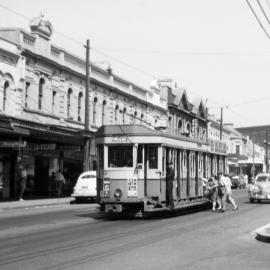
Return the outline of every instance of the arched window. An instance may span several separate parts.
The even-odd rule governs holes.
[[[78,98],[78,122],[81,122],[82,118],[81,117],[81,110],[82,102],[83,94],[84,93],[80,92]]]
[[[10,85],[8,81],[7,80],[4,84],[3,99],[3,111],[7,110],[6,109],[6,105],[7,101],[6,102],[7,98],[7,92]]]
[[[134,112],[133,123],[135,123],[136,125],[137,119],[137,111]]]
[[[124,108],[122,112],[122,119],[124,125],[125,123],[125,119],[126,121],[125,117],[126,119],[126,108]]]
[[[96,124],[96,115],[97,105],[98,99],[96,98],[94,99],[93,110],[93,124]]]
[[[186,127],[187,131],[187,136],[189,137],[190,136],[190,132],[191,128],[190,123],[187,123]]]
[[[45,81],[42,77],[39,81],[39,90],[38,105],[38,109],[41,110],[42,108],[42,103],[44,88]]]
[[[105,123],[105,114],[106,108],[105,110],[106,106],[106,100],[104,100],[102,106],[102,125],[106,124]]]
[[[115,107],[115,124],[118,124],[118,117],[119,107],[117,104]]]
[[[67,116],[69,117],[71,113],[71,103],[72,89],[70,88],[68,89],[67,104]]]
[[[172,123],[172,119],[170,115],[169,118],[169,132],[171,132],[171,127],[172,129],[171,125]]]
[[[181,135],[182,131],[182,125],[183,127],[182,122],[182,121],[183,120],[179,119],[178,124],[178,135]]]

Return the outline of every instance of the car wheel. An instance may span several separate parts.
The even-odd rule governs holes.
[[[250,199],[250,203],[254,203],[254,199],[250,198],[249,201]]]

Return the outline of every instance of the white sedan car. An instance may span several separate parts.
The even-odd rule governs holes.
[[[96,171],[86,171],[80,175],[74,187],[73,192],[70,196],[75,197],[76,201],[76,202],[80,202],[84,200],[89,199],[93,201],[96,201],[97,197],[97,186]]]
[[[259,203],[262,200],[270,200],[270,173],[261,173],[263,174],[258,174],[255,180],[254,184],[249,187],[249,199],[252,204],[256,199]]]

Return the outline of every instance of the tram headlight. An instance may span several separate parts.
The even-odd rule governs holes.
[[[122,193],[121,189],[116,189],[114,193],[114,197],[118,200],[120,200],[121,196],[122,198]]]

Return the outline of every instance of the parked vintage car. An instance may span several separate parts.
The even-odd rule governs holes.
[[[261,173],[263,174],[258,174],[255,179],[255,183],[250,186],[248,191],[249,197],[250,202],[253,203],[256,199],[259,203],[262,200],[270,200],[270,173]]]
[[[96,171],[89,171],[82,173],[79,177],[74,187],[73,192],[70,196],[75,197],[76,202],[80,202],[84,200],[89,200],[96,201],[97,199],[97,186]]]
[[[245,175],[234,175],[230,177],[231,179],[232,184],[232,188],[246,188],[247,184],[247,179],[243,176]]]

